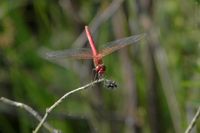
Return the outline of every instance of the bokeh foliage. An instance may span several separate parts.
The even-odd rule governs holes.
[[[32,107],[41,114],[45,113],[45,108],[49,107],[57,99],[67,92],[83,85],[92,80],[92,61],[75,61],[66,59],[55,62],[44,58],[44,49],[60,50],[70,48],[74,48],[74,42],[84,29],[84,25],[90,24],[96,14],[105,10],[110,5],[112,1],[88,0],[57,0],[0,0],[0,89],[0,95],[26,104]],[[158,35],[157,41],[160,47],[165,51],[167,58],[167,62],[166,67],[175,90],[174,91],[181,115],[181,130],[183,131],[191,119],[200,103],[200,38],[200,7],[199,0],[188,1],[186,0],[165,0],[161,1],[153,1],[153,11],[152,20],[154,24],[152,30],[155,30]],[[116,80],[119,86],[118,89],[111,91],[102,86],[98,87],[75,94],[71,96],[57,108],[53,112],[47,120],[52,126],[65,132],[93,132],[96,130],[100,132],[126,132],[130,131],[126,125],[129,121],[126,115],[128,111],[128,107],[132,107],[132,103],[126,101],[127,91],[126,86],[128,82],[123,68],[123,60],[127,57],[123,57],[123,52],[116,52],[104,59],[107,69],[106,77]],[[137,100],[136,116],[133,114],[133,119],[140,129],[138,132],[152,132],[156,130],[151,128],[149,109],[148,94],[147,87],[148,81],[146,69],[148,66],[145,59],[149,35],[147,35],[147,39],[139,42],[139,45],[131,46],[126,50],[131,66],[131,71],[135,77],[131,81],[137,89],[137,97],[134,98]],[[98,45],[115,39],[122,36],[126,36],[143,32],[147,32],[140,20],[139,8],[136,1],[129,0],[125,0],[121,6],[114,15],[100,25],[99,29],[93,34]],[[39,122],[23,110],[19,109],[0,103],[0,132],[9,133],[13,133],[17,132],[24,133],[31,132]],[[176,132],[173,122],[166,96],[163,90],[163,82],[159,75],[159,71],[155,69],[156,83],[156,101],[157,115],[159,119],[157,127],[161,128],[163,132]],[[200,131],[199,121],[195,132]],[[78,47],[88,47],[87,43]],[[115,17],[124,19],[116,21]],[[40,131],[46,132],[46,128]]]

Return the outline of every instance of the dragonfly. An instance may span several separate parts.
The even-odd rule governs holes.
[[[88,26],[85,26],[85,31],[90,45],[90,49],[86,48],[73,49],[69,49],[61,51],[54,51],[47,53],[47,57],[50,58],[55,58],[53,59],[59,58],[57,59],[66,58],[85,59],[93,59],[94,64],[95,68],[94,69],[99,78],[103,77],[105,75],[106,67],[103,62],[103,57],[104,57],[114,52],[131,44],[134,44],[143,38],[144,38],[145,34],[145,33],[140,34],[131,36],[113,41],[105,44],[105,47],[98,51],[96,47],[95,43]]]

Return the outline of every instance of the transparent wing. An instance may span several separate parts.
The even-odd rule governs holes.
[[[54,51],[46,53],[47,58],[54,59],[59,59],[68,58],[83,59],[91,59],[93,58],[91,50],[86,48],[83,48],[79,49],[69,49],[61,51]]]
[[[145,34],[145,33],[141,34],[128,37],[121,39],[111,42],[110,42],[104,45],[106,45],[106,46],[102,48],[104,49],[100,50],[100,55],[101,53],[102,57],[107,55],[124,47],[128,45],[133,44],[140,40],[140,39],[144,38]]]

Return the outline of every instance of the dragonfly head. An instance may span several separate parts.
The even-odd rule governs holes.
[[[99,77],[102,77],[104,74],[106,70],[106,68],[104,64],[103,64],[96,66],[96,72],[97,72]]]

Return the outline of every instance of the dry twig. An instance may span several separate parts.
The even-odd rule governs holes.
[[[98,79],[100,80],[96,80],[88,84],[86,84],[86,85],[79,88],[73,90],[65,94],[53,104],[53,105],[46,109],[46,112],[42,119],[38,125],[33,132],[33,133],[37,133],[41,127],[44,123],[48,116],[51,111],[52,113],[52,110],[56,107],[61,103],[62,103],[62,101],[68,97],[70,95],[78,91],[84,90],[85,89],[89,87],[95,85],[93,84],[99,83],[105,81],[105,79]]]
[[[4,103],[14,106],[21,108],[25,110],[29,113],[39,121],[43,120],[42,119],[42,117],[37,113],[39,112],[37,112],[29,106],[23,103],[18,102],[8,99],[4,97],[1,97],[0,100],[1,101]],[[50,132],[59,132],[57,130],[51,127],[48,123],[44,123],[44,127]]]
[[[195,125],[200,115],[200,105],[194,117],[191,122],[188,126],[185,132],[186,133],[190,133],[192,129]]]

